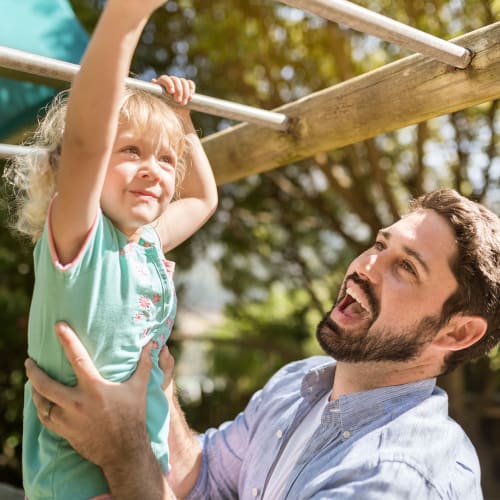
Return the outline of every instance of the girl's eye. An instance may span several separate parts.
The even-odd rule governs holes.
[[[123,151],[124,153],[132,155],[139,155],[139,149],[135,146],[128,146],[123,149]]]
[[[168,166],[176,168],[175,167],[175,160],[172,156],[168,155],[164,155],[159,158],[159,162]]]
[[[380,241],[376,241],[373,246],[376,250],[381,251],[385,249],[385,245],[384,243]]]

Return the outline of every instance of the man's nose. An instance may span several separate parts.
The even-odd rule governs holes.
[[[355,270],[361,277],[374,284],[379,283],[381,276],[386,265],[386,260],[385,256],[381,253],[368,253],[359,257]]]

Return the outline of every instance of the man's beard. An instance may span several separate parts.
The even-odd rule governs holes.
[[[351,362],[383,361],[402,362],[416,358],[433,339],[442,325],[442,319],[441,315],[423,317],[420,321],[408,326],[400,327],[372,328],[379,315],[379,304],[370,284],[355,274],[346,277],[344,282],[343,291],[340,295],[341,299],[345,294],[345,284],[349,279],[357,283],[364,291],[369,301],[373,313],[368,324],[364,324],[355,329],[343,329],[329,317],[339,300],[333,307],[331,311],[326,314],[317,327],[317,338],[324,351],[338,361]]]

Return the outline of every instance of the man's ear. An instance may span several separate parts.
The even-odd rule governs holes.
[[[435,346],[452,351],[456,351],[464,349],[478,342],[484,335],[487,329],[487,322],[483,317],[472,315],[464,315],[458,314],[451,319],[438,335],[435,340]]]

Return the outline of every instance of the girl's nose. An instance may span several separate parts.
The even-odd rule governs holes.
[[[139,176],[144,179],[150,179],[158,182],[160,176],[159,173],[159,166],[155,158],[149,158],[143,162],[139,171]]]

